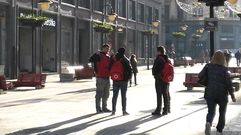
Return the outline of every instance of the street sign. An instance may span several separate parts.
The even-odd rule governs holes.
[[[217,30],[218,26],[218,19],[216,18],[205,18],[204,21],[204,26],[205,30],[209,31],[213,31]]]

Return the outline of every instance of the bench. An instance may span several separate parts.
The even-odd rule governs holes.
[[[78,80],[81,79],[90,79],[95,76],[94,71],[94,69],[92,67],[88,66],[84,66],[83,68],[79,69],[75,69],[75,77],[74,78]]]
[[[185,78],[185,82],[183,82],[183,84],[186,88],[187,86],[187,90],[193,90],[193,87],[203,87],[203,86],[197,83],[197,82],[199,78],[198,77],[198,73],[186,73]]]
[[[0,89],[6,90],[14,88],[13,87],[13,83],[11,81],[7,81],[5,76],[4,75],[0,75]]]
[[[234,73],[241,74],[241,67],[228,67],[228,70],[232,73]]]
[[[35,73],[22,73],[18,75],[17,81],[13,82],[14,87],[35,87],[36,89],[40,89],[44,87],[45,87],[46,78],[47,74]]]
[[[185,82],[183,82],[183,84],[186,88],[187,86],[187,90],[193,90],[193,87],[204,87],[198,83],[197,82],[199,78],[198,77],[198,73],[186,73],[185,78]],[[233,77],[232,82],[232,86],[233,86],[235,91],[238,91],[240,87],[240,80],[234,79]]]

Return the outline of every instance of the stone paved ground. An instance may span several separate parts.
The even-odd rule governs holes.
[[[182,84],[186,72],[199,72],[203,65],[196,65],[188,68],[178,67],[175,68],[175,79],[170,88],[172,99],[172,112],[168,116],[158,117],[151,116],[151,112],[154,110],[156,101],[155,97],[154,80],[149,71],[142,68],[138,76],[138,85],[135,87],[130,87],[127,94],[127,107],[130,115],[126,116],[122,116],[121,109],[121,99],[119,94],[116,115],[112,116],[108,113],[99,114],[95,114],[94,100],[95,92],[95,80],[82,80],[60,84],[58,75],[49,75],[47,81],[46,88],[39,90],[35,90],[31,88],[23,88],[7,92],[7,94],[0,95],[0,135],[73,135],[204,135],[205,118],[207,111],[206,105],[203,99],[203,88],[196,88],[192,91],[186,91],[186,89]],[[227,124],[224,130],[224,135],[241,135],[241,102],[239,99],[237,103],[229,103],[227,114]],[[212,135],[216,135],[215,127],[217,120],[218,114],[217,112],[212,129]],[[108,103],[110,109],[111,103],[112,91]],[[240,91],[235,94],[240,99]]]

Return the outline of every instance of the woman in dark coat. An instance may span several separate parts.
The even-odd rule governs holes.
[[[228,73],[228,69],[226,66],[226,62],[225,57],[222,51],[218,51],[216,52],[215,52],[211,60],[211,64],[206,64],[205,66],[199,74],[199,78],[204,75],[207,75],[208,81],[205,90],[204,98],[205,98],[208,108],[208,112],[206,118],[206,122],[205,133],[206,135],[210,135],[211,130],[211,126],[215,115],[216,110],[215,110],[217,105],[219,105],[219,118],[217,126],[216,125],[217,130],[217,134],[222,134],[222,131],[225,125],[225,118],[228,100],[228,95],[231,95],[232,101],[236,103],[236,100],[230,77],[230,74]]]
[[[134,82],[136,86],[137,85],[137,81],[136,76],[138,72],[137,63],[136,55],[134,54],[132,54],[130,58],[130,63],[132,67],[133,74],[134,78]],[[130,88],[132,84],[132,77],[130,80]]]

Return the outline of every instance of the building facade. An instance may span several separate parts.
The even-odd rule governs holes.
[[[21,72],[55,72],[60,73],[64,66],[68,65],[72,66],[77,65],[83,65],[87,63],[90,55],[100,49],[101,45],[104,43],[109,43],[112,47],[112,52],[116,52],[119,47],[126,47],[127,57],[134,52],[141,64],[146,64],[148,55],[151,61],[155,56],[155,49],[157,45],[163,43],[162,32],[163,25],[161,15],[162,4],[161,0],[77,0],[53,0],[48,10],[42,10],[38,8],[38,0],[25,0],[0,0],[0,58],[1,74],[3,74],[9,78],[15,78]],[[20,16],[30,14],[39,15],[48,17],[48,20],[40,27],[27,26],[22,24],[19,19]],[[111,33],[105,34],[95,31],[93,27],[95,23],[102,23],[105,22],[112,25],[114,29]],[[111,11],[112,10],[118,15],[114,22],[107,21],[107,13]],[[150,36],[145,34],[145,30],[149,29],[155,29],[156,33]],[[154,20],[160,20],[161,22],[159,26],[153,28],[152,21]]]
[[[174,48],[176,52],[176,57],[186,56],[190,56],[193,58],[198,58],[204,56],[205,52],[209,52],[210,48],[210,40],[209,31],[204,30],[200,37],[194,37],[193,35],[200,29],[205,27],[204,22],[205,18],[209,18],[209,7],[203,10],[198,11],[203,13],[203,15],[195,15],[189,14],[185,12],[177,5],[176,0],[165,0],[165,13],[164,18],[166,26],[165,29],[165,42],[168,48]],[[240,18],[231,11],[226,7],[214,7],[214,16],[218,19],[217,28],[214,32],[214,50],[222,49],[220,50],[229,49],[235,53],[241,45],[241,40],[240,35],[241,29]],[[176,37],[171,33],[175,32],[180,31],[180,29],[184,24],[188,26],[185,37]]]

